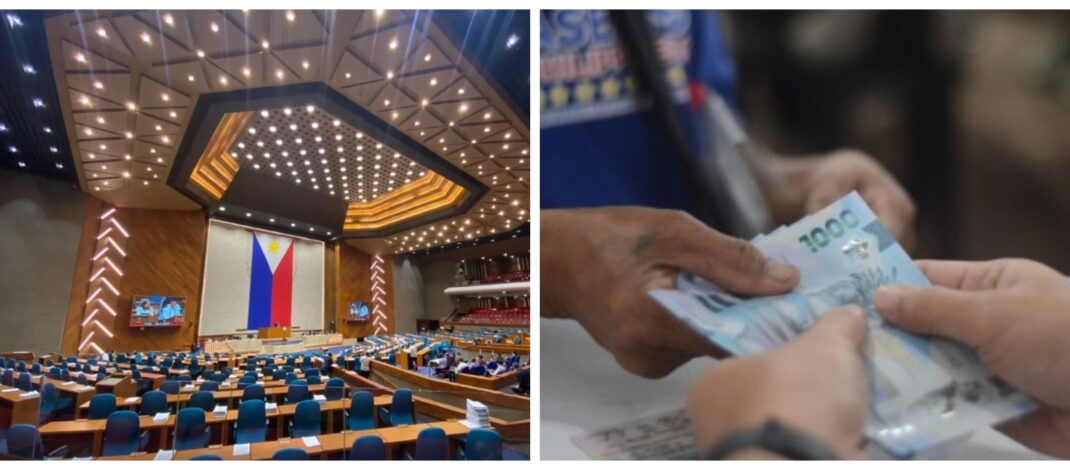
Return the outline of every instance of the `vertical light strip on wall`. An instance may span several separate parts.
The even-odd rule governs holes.
[[[115,287],[124,275],[120,267],[126,256],[125,248],[129,234],[117,218],[116,208],[112,207],[105,211],[100,217],[100,225],[90,271],[94,273],[90,278],[87,291],[92,293],[86,300],[83,315],[81,342],[77,352],[82,355],[88,349],[100,354],[105,351],[97,341],[104,341],[115,337],[105,324],[114,326],[114,321],[117,316],[116,306],[121,292]],[[102,335],[96,335],[99,331]]]
[[[385,299],[386,293],[384,288],[385,282],[383,278],[385,271],[382,266],[384,262],[380,256],[374,254],[371,269],[371,289],[374,319],[373,317],[373,324],[375,327],[374,334],[378,335],[389,330],[383,322],[388,318],[383,310],[387,304]]]

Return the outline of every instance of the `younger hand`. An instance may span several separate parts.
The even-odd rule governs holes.
[[[1039,401],[1044,407],[1038,412],[1000,426],[1000,430],[1026,445],[1044,453],[1070,458],[1070,344],[1066,341],[1070,326],[1070,281],[1060,273],[1037,262],[1014,259],[1003,259],[990,262],[922,261],[918,264],[935,286],[922,289],[903,286],[885,286],[878,290],[875,299],[875,307],[887,320],[910,331],[955,339],[974,349],[984,364],[1000,378]]]
[[[869,401],[865,372],[859,349],[866,335],[866,323],[863,312],[858,306],[846,306],[823,314],[816,325],[793,342],[761,354],[735,359],[724,360],[710,366],[693,387],[689,395],[688,407],[696,440],[701,451],[705,452],[729,434],[760,426],[772,417],[791,428],[805,432],[827,446],[843,458],[857,458]]]

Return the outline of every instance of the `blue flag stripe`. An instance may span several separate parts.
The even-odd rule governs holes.
[[[255,329],[270,326],[271,317],[273,276],[267,259],[254,234],[253,241],[252,257],[249,292],[248,329]]]

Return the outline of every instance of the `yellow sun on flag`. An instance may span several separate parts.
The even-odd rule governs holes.
[[[268,245],[268,250],[273,254],[277,254],[279,251],[281,247],[277,240],[271,240]]]

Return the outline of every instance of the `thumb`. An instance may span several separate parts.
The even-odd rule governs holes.
[[[918,288],[902,285],[888,285],[878,289],[874,298],[874,306],[885,319],[904,329],[921,334],[941,336],[958,340],[976,349],[982,339],[990,316],[984,306],[986,299],[983,293],[960,291],[943,287]]]
[[[866,336],[867,328],[866,316],[862,308],[856,305],[846,305],[828,311],[820,315],[816,325],[806,332],[804,336],[811,337],[815,341],[825,342],[846,340],[851,347],[856,348],[861,345]]]

